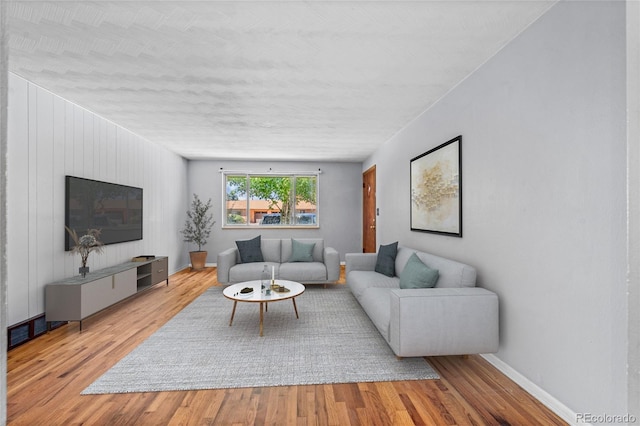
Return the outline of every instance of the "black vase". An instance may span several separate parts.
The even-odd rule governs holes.
[[[81,267],[79,268],[79,272],[82,276],[84,278],[89,271],[89,267],[85,266],[86,267]]]

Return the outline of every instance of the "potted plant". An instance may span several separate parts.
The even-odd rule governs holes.
[[[187,219],[184,227],[181,231],[185,242],[193,243],[198,246],[198,251],[190,251],[190,258],[192,270],[199,270],[204,269],[207,255],[207,251],[202,251],[202,246],[206,245],[208,239],[212,228],[215,223],[212,214],[208,213],[211,207],[211,199],[208,200],[206,204],[202,202],[195,193],[191,204],[191,208],[187,213]]]
[[[95,229],[88,229],[86,234],[80,237],[79,238],[75,230],[65,226],[66,230],[70,235],[75,245],[70,249],[70,254],[80,254],[82,266],[79,268],[79,272],[84,278],[89,271],[89,267],[87,265],[88,255],[93,251],[100,253],[103,249],[103,244],[98,240],[101,230]]]

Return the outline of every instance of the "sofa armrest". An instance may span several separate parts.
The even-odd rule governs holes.
[[[333,248],[329,247],[325,247],[323,255],[324,262],[327,270],[327,281],[335,281],[339,280],[340,276],[340,262],[339,255],[338,251]]]
[[[499,344],[499,313],[498,298],[496,294],[483,288],[467,288],[394,289],[390,293],[391,310],[390,315],[389,344],[397,356],[405,357],[420,356],[461,355],[497,352]]]
[[[217,276],[218,282],[222,284],[229,283],[229,272],[232,266],[236,264],[238,248],[230,248],[218,254],[217,259]]]
[[[345,253],[345,275],[348,276],[349,272],[354,270],[367,271],[374,271],[377,260],[377,253]]]

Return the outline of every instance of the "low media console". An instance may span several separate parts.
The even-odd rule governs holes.
[[[168,285],[168,257],[156,257],[141,261],[133,261],[103,269],[86,275],[85,277],[77,276],[45,285],[45,313],[47,322],[58,321],[79,321],[82,331],[82,321],[86,318],[141,291],[145,290],[163,281]]]

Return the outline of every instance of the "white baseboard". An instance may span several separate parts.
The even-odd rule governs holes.
[[[516,383],[535,398],[565,421],[571,425],[581,425],[579,426],[589,425],[589,423],[583,422],[577,423],[577,413],[574,412],[554,397],[504,362],[493,354],[481,354],[482,357],[505,375]]]
[[[205,266],[208,267],[217,267],[217,263],[206,263]],[[346,265],[345,261],[341,261],[340,264],[341,266],[345,266]],[[189,267],[190,267],[190,264],[186,266]]]
[[[217,263],[205,263],[205,267],[217,267]],[[186,269],[188,268],[192,268],[191,263],[188,263],[187,265],[181,268],[178,269],[180,270]]]
[[[206,263],[205,266],[208,267],[217,267],[217,263]],[[346,265],[345,261],[341,261],[340,264],[341,266],[345,266]],[[188,268],[190,265],[189,263]]]

